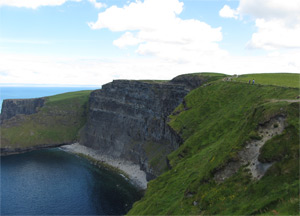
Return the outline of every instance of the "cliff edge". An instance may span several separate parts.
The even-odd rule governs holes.
[[[166,155],[178,148],[181,141],[180,137],[168,126],[167,121],[168,116],[182,101],[184,97],[188,92],[183,85],[176,85],[168,83],[149,83],[141,81],[116,80],[103,86],[101,90],[97,90],[91,93],[89,101],[89,112],[87,122],[81,133],[80,144],[90,147],[104,154],[117,158],[122,158],[133,162],[140,165],[141,169],[146,172],[149,180],[158,175],[167,168]]]
[[[57,95],[49,97],[30,99],[4,100],[2,105],[0,130],[1,136],[1,155],[24,152],[41,148],[58,146],[75,142],[78,138],[78,132],[84,124],[86,120],[86,113],[88,98],[91,91],[81,91]]]
[[[30,115],[38,112],[39,109],[44,106],[45,102],[45,98],[38,98],[34,99],[8,99],[3,101],[1,113],[1,123],[3,120],[7,120],[17,115],[23,114],[26,115]]]

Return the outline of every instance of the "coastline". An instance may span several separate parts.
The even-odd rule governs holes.
[[[60,149],[64,150],[65,151],[77,154],[82,154],[95,160],[113,167],[120,170],[126,174],[133,185],[135,185],[138,189],[145,190],[147,187],[146,173],[140,169],[139,165],[134,164],[131,162],[120,159],[113,158],[106,155],[101,154],[95,150],[79,144],[80,143],[73,143],[73,144],[61,146]]]
[[[16,154],[20,154],[37,150],[45,149],[50,148],[55,148],[60,147],[64,145],[69,145],[72,143],[65,143],[61,144],[54,144],[38,145],[33,147],[19,148],[13,148],[1,147],[0,150],[0,156],[7,156]]]

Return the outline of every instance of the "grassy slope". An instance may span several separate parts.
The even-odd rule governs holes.
[[[259,84],[272,85],[282,86],[299,88],[300,86],[300,74],[292,73],[268,73],[266,74],[250,74],[242,75],[237,78],[233,79],[240,82],[244,82],[248,83],[250,79],[252,81],[254,78],[255,79],[255,83]]]
[[[142,200],[134,204],[129,214],[149,214],[153,215],[172,214],[228,214],[299,214],[299,138],[298,134],[299,128],[299,103],[277,102],[270,102],[270,99],[295,99],[299,94],[299,89],[274,86],[251,85],[237,82],[214,82],[211,86],[201,87],[191,92],[185,99],[187,107],[179,106],[175,113],[180,113],[171,117],[170,125],[184,138],[184,142],[179,149],[169,155],[170,164],[173,168],[149,183],[146,193]],[[260,181],[253,181],[245,168],[241,168],[238,173],[234,175],[223,183],[219,184],[212,179],[214,171],[225,165],[229,161],[235,159],[239,150],[244,146],[246,141],[256,136],[257,125],[279,114],[287,115],[288,126],[282,135],[276,136],[265,144],[259,159],[265,161],[276,161]],[[278,74],[278,79],[282,80],[282,75]],[[290,85],[290,82],[285,82],[284,85]]]
[[[9,146],[11,148],[21,148],[44,144],[57,144],[68,143],[76,140],[79,129],[84,125],[86,118],[85,118],[88,99],[91,91],[81,91],[77,92],[74,92],[56,95],[46,98],[46,102],[44,107],[42,107],[38,113],[26,116],[22,115],[9,120],[1,128],[1,147]],[[17,121],[14,120],[17,118]]]

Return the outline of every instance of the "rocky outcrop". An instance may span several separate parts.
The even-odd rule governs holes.
[[[97,90],[91,93],[89,104],[89,113],[87,123],[81,134],[80,144],[90,147],[97,150],[101,153],[117,158],[122,158],[133,162],[140,165],[142,170],[146,172],[149,180],[158,175],[167,167],[166,155],[176,149],[181,142],[181,138],[167,125],[167,118],[171,113],[182,101],[184,97],[188,92],[183,85],[177,85],[170,83],[148,83],[139,81],[117,80],[103,86],[101,90]]]
[[[8,99],[3,101],[1,113],[1,121],[9,119],[17,115],[21,114],[28,115],[36,113],[39,109],[40,108],[44,106],[45,100],[44,98],[36,98],[34,99]]]
[[[266,162],[260,162],[259,160],[260,150],[267,141],[273,138],[273,137],[282,133],[286,125],[285,120],[287,119],[282,116],[277,116],[272,118],[268,121],[262,124],[258,127],[260,138],[259,140],[252,140],[247,142],[245,148],[238,152],[238,160],[229,162],[226,166],[219,170],[214,174],[214,180],[220,183],[232,176],[239,170],[241,166],[246,165],[252,175],[253,179],[258,179],[262,178],[268,169],[273,164]]]
[[[207,76],[202,76],[194,74],[187,74],[185,75],[180,75],[174,78],[170,81],[170,83],[175,84],[179,84],[185,86],[186,89],[190,91],[200,86],[206,82],[208,81],[209,77]]]

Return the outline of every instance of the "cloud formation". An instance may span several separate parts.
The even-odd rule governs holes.
[[[224,18],[231,18],[238,19],[238,12],[236,10],[232,9],[227,5],[223,5],[225,6],[219,11],[219,15]]]
[[[178,0],[145,0],[144,2],[140,1],[133,2],[120,8],[116,6],[109,7],[103,12],[99,13],[97,21],[88,23],[91,29],[100,29],[107,28],[114,32],[125,32],[122,36],[113,42],[117,47],[122,48],[129,46],[137,46],[136,53],[142,55],[146,55],[158,57],[168,61],[185,62],[193,62],[201,61],[201,58],[207,56],[223,56],[228,54],[225,51],[219,48],[218,44],[222,39],[221,27],[214,28],[204,22],[194,19],[182,19],[177,16],[183,11],[183,3]]]
[[[99,58],[79,58],[81,57],[72,58],[17,54],[9,55],[0,53],[1,64],[0,65],[0,84],[26,84],[71,85],[101,85],[110,82],[114,79],[159,79],[166,80],[171,79],[177,75],[194,72],[219,72],[229,74],[259,73],[272,72],[299,72],[300,64],[300,52],[294,52],[283,54],[279,54],[275,52],[267,56],[260,56],[246,57],[248,56],[217,58],[218,59],[207,58],[203,61],[196,63],[190,63],[186,64],[170,62],[158,59],[150,58],[113,58],[109,59]]]
[[[293,48],[300,48],[300,0],[288,0],[284,1],[280,0],[240,0],[239,6],[235,10],[226,5],[219,12],[220,16],[228,18],[235,18],[229,13],[238,14],[242,20],[245,16],[249,16],[255,20],[255,25],[258,31],[253,34],[251,39],[248,44],[248,47],[253,48],[258,48],[266,50],[271,50]],[[227,10],[227,14],[225,13]]]

